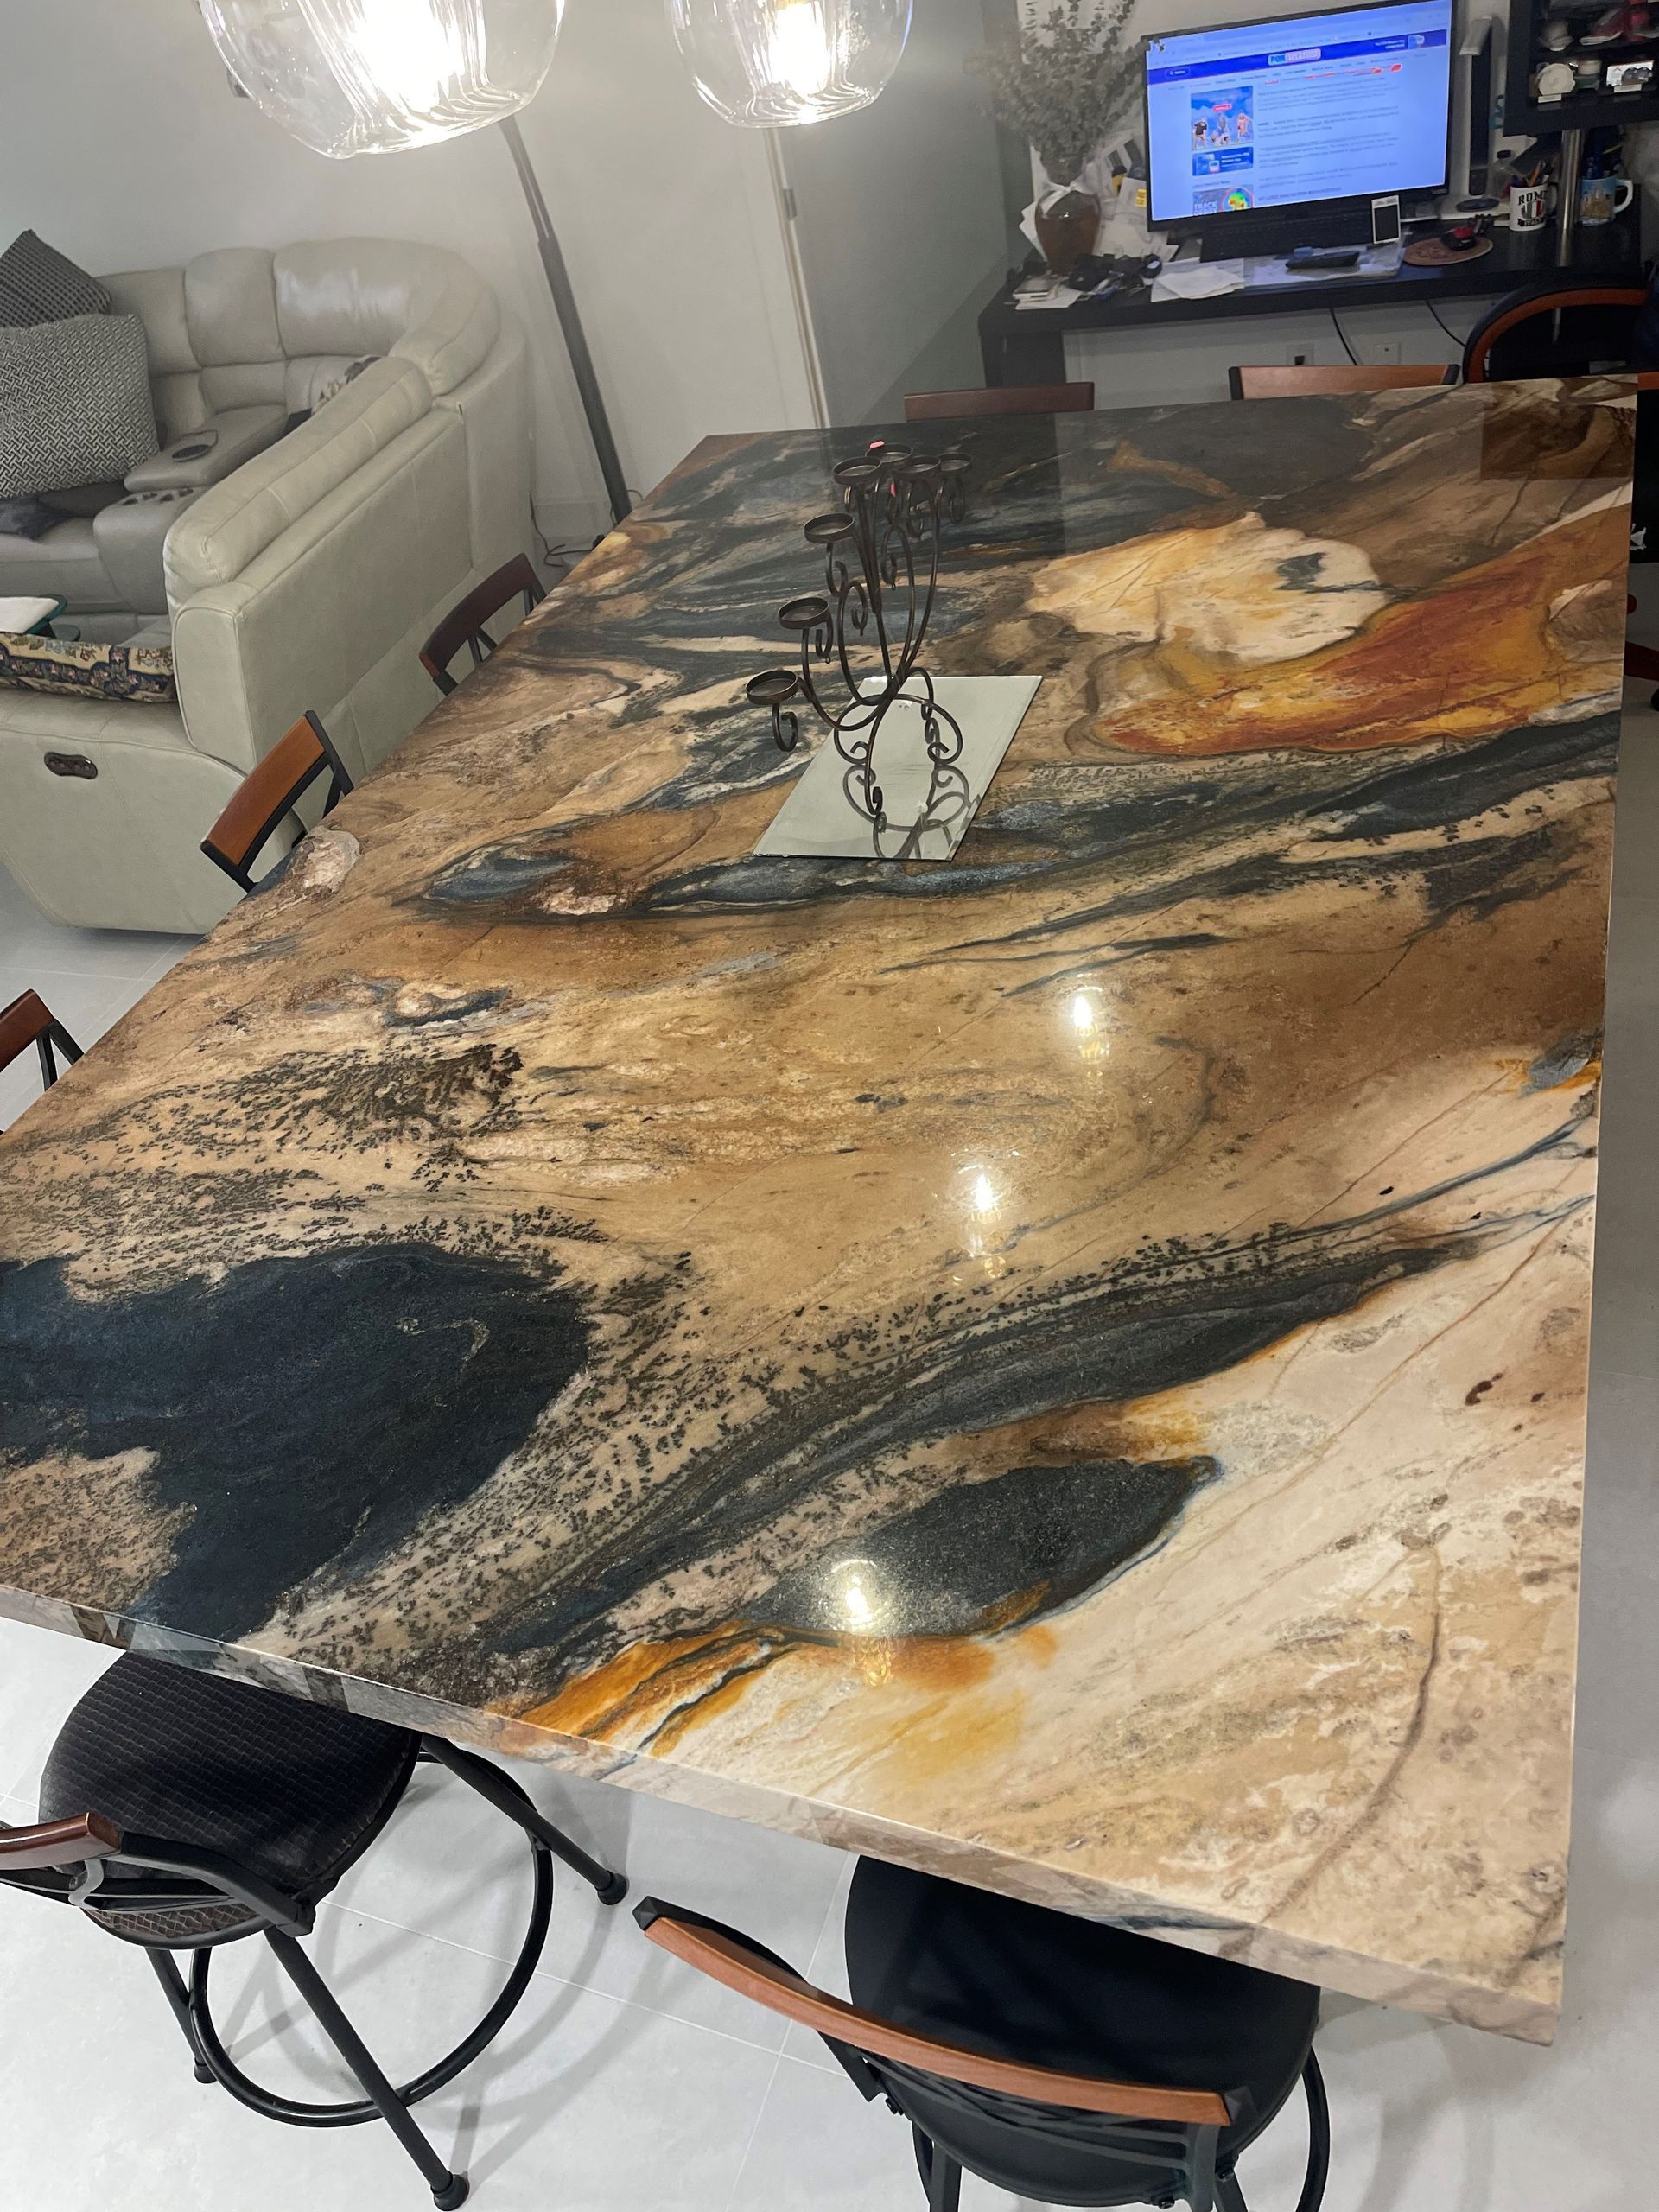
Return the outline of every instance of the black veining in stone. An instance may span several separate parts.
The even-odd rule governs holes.
[[[499,1259],[456,1256],[427,1246],[386,1243],[245,1263],[217,1280],[193,1274],[161,1288],[87,1299],[70,1290],[57,1261],[0,1266],[0,1471],[58,1453],[99,1459],[133,1451],[155,1454],[149,1477],[158,1512],[195,1510],[175,1538],[173,1566],[135,1609],[141,1618],[188,1622],[200,1633],[228,1638],[251,1631],[318,1568],[350,1574],[406,1540],[424,1513],[457,1505],[485,1482],[587,1361],[588,1332],[570,1294]],[[225,1543],[226,1512],[237,1520],[238,1543]]]

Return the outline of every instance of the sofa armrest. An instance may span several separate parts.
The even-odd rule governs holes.
[[[288,414],[281,405],[264,404],[229,410],[212,417],[199,428],[180,436],[168,448],[134,467],[124,480],[128,493],[201,490],[217,483],[282,437]]]
[[[432,410],[432,393],[423,374],[409,362],[387,358],[372,365],[296,430],[203,493],[169,531],[165,549],[169,604],[175,613],[194,594],[232,582],[290,527]]]

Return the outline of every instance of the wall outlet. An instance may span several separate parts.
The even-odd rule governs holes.
[[[1374,358],[1378,365],[1393,365],[1400,364],[1402,357],[1402,342],[1396,339],[1380,339],[1374,343]]]

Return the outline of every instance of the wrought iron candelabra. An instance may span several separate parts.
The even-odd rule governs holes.
[[[809,520],[804,535],[825,559],[824,594],[792,598],[779,609],[779,621],[798,641],[798,666],[768,669],[748,682],[747,698],[770,710],[774,740],[782,752],[793,751],[802,728],[797,702],[804,702],[826,728],[848,772],[844,784],[849,801],[880,831],[888,826],[875,756],[882,724],[901,702],[918,709],[933,778],[929,811],[933,812],[943,784],[966,780],[954,766],[963,748],[962,728],[936,698],[933,682],[921,658],[938,580],[942,517],[963,514],[969,458],[956,446],[931,456],[877,441],[862,454],[837,463],[831,473],[842,497],[842,509]],[[854,653],[868,647],[880,652],[880,665],[860,674]],[[848,695],[842,705],[825,695],[837,683]]]

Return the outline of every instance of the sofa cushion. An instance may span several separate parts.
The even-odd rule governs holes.
[[[62,519],[37,542],[0,534],[0,595],[43,594],[63,600],[71,616],[119,608],[123,603],[102,561],[91,518]]]
[[[85,315],[28,327],[0,328],[0,496],[27,496],[100,478],[122,474],[157,449],[143,325],[133,316]]]
[[[316,415],[202,496],[168,533],[166,555],[169,602],[177,607],[201,589],[232,580],[290,526],[430,411],[433,399],[422,375],[405,361],[389,359],[375,362]]]
[[[397,355],[418,367],[434,395],[447,394],[482,365],[499,337],[501,315],[494,293],[464,260],[445,249],[398,241],[359,238],[299,244],[277,250],[274,260],[277,317],[283,350],[291,362],[315,356]]]
[[[96,279],[26,228],[0,257],[0,326],[29,326],[92,314],[107,315],[111,307],[110,295]]]
[[[0,633],[0,683],[16,690],[168,705],[176,699],[172,651],[166,645],[99,645],[80,641],[70,642],[37,633]]]

